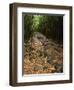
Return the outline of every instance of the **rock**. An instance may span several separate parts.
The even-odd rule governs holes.
[[[47,61],[47,63],[52,64],[53,62],[51,58],[48,58]]]
[[[31,37],[27,43],[24,43],[24,69],[26,74],[33,74],[48,73],[54,73],[63,72],[63,48],[58,47],[58,43],[57,45],[53,40],[48,39],[42,34],[38,32],[34,32],[32,37]]]
[[[56,64],[55,69],[56,67],[56,72],[61,73],[59,72],[63,72],[63,65],[61,64]]]
[[[48,68],[49,67],[45,66],[44,65],[43,70],[48,69]]]
[[[41,42],[43,46],[47,46],[49,44],[49,40],[42,34],[38,32],[36,34],[37,39]]]

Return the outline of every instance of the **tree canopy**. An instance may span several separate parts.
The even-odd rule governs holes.
[[[48,39],[54,39],[52,40],[56,41],[60,43],[63,43],[63,16],[57,16],[43,15],[35,15],[29,14],[31,15],[27,14],[24,16],[24,41],[28,41],[34,32],[39,32],[46,36]]]

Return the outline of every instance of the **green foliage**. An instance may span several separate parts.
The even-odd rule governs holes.
[[[58,42],[62,42],[63,40],[63,16],[56,16],[42,15],[25,15],[24,18],[24,39],[25,41],[30,40],[28,39],[32,36],[33,32],[40,32],[46,36],[48,38],[50,38]]]
[[[32,15],[25,15],[24,20],[24,40],[26,41],[30,38],[32,31],[32,29],[33,17]]]

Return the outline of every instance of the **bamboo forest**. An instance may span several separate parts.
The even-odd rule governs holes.
[[[58,73],[63,73],[63,16],[59,15],[46,15],[30,14],[25,14],[24,17],[24,67],[23,65],[24,70],[24,74],[41,74]]]

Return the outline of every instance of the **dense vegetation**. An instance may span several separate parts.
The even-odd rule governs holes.
[[[60,43],[62,43],[63,39],[63,16],[56,16],[42,15],[25,15],[24,18],[24,40],[26,41],[32,36],[33,32],[40,32],[48,38],[50,38]]]
[[[59,16],[55,15],[57,16],[43,15],[38,15],[26,14],[24,17],[24,74],[36,74],[57,73],[62,73],[63,71],[63,16]]]

